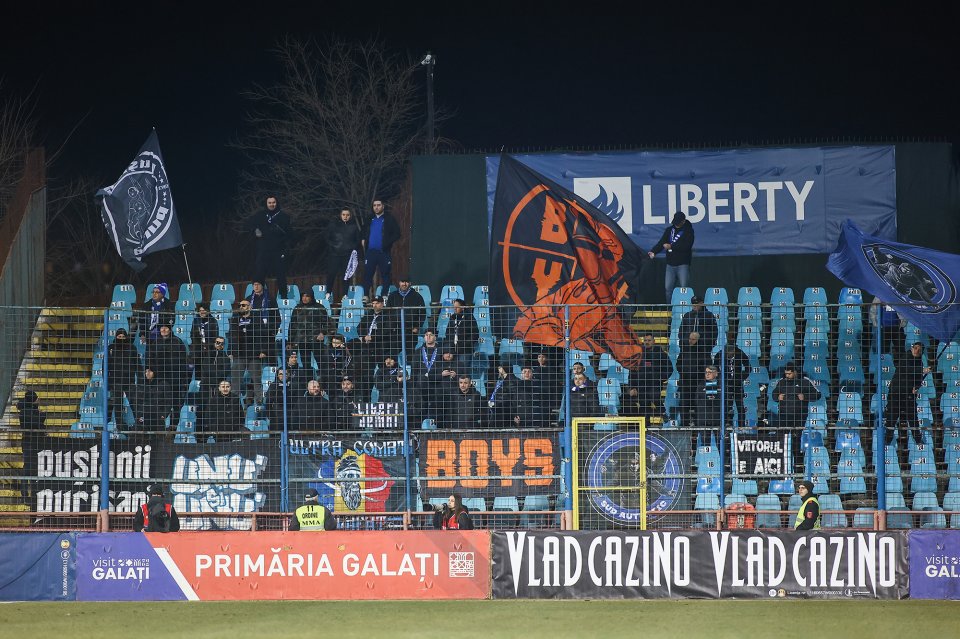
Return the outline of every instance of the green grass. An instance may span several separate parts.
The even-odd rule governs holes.
[[[293,602],[0,603],[0,638],[93,637],[100,639],[129,639],[133,637],[172,637],[242,639],[265,637],[361,637],[420,638],[503,637],[635,637],[706,638],[710,639],[806,636],[880,639],[929,636],[946,638],[956,636],[960,625],[960,602],[928,601],[720,601],[672,600],[668,601],[531,601],[373,602],[367,601]]]

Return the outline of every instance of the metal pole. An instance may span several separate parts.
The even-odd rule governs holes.
[[[107,427],[109,419],[109,386],[107,382],[109,370],[108,365],[109,339],[109,306],[104,312],[103,354],[102,379],[101,385],[102,393],[103,419],[101,438],[100,473],[100,510],[109,510],[109,473],[110,469],[109,458],[109,435]]]
[[[570,324],[570,308],[566,304],[563,309],[564,313],[564,347],[562,372],[564,384],[564,395],[563,399],[564,415],[563,448],[565,456],[561,461],[566,470],[565,474],[570,485],[564,487],[565,494],[564,505],[568,526],[570,528],[573,511],[573,498],[577,498],[571,492],[573,473],[578,471],[572,468],[571,456],[573,451],[571,405],[570,399],[571,383],[569,375]]]
[[[407,512],[411,511],[411,475],[410,460],[411,450],[408,418],[409,412],[408,393],[408,376],[406,372],[407,360],[407,356],[405,326],[405,308],[401,307],[400,314],[401,353],[402,363],[400,368],[402,376],[403,420],[404,444],[405,472],[405,505]]]
[[[885,479],[886,475],[885,462],[885,450],[886,440],[883,399],[884,387],[883,372],[881,368],[882,360],[882,309],[877,307],[876,320],[874,328],[875,347],[873,355],[875,359],[874,371],[878,378],[877,390],[878,400],[877,422],[874,434],[875,468],[877,477],[877,501],[879,510],[886,510],[886,494]]]
[[[282,399],[283,405],[283,421],[281,449],[281,492],[280,507],[282,512],[288,512],[289,496],[289,455],[290,441],[288,428],[289,422],[288,404],[289,398],[288,392],[289,386],[287,363],[287,340],[281,329],[281,369],[283,373]],[[281,317],[281,328],[283,325],[283,318]]]
[[[426,149],[429,154],[434,151],[434,100],[433,87],[434,67],[437,59],[428,51],[421,64],[427,67],[427,132]]]

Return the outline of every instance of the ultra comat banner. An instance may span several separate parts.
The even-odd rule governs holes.
[[[362,436],[354,437],[289,438],[289,477],[296,482],[292,487],[293,503],[300,504],[306,489],[313,488],[318,491],[321,503],[337,514],[365,515],[387,512],[398,512],[406,509],[404,483],[407,447],[401,434],[390,436],[385,434],[375,437]]]
[[[894,146],[768,148],[709,151],[679,151],[529,154],[512,156],[531,169],[571,191],[605,213],[641,248],[648,251],[659,239],[675,212],[684,212],[696,232],[695,256],[827,253],[834,251],[843,221],[849,217],[865,232],[888,239],[896,240],[896,167]],[[500,156],[486,157],[488,211],[492,222]]]
[[[625,598],[864,598],[895,599],[907,597],[909,582],[907,535],[900,533],[875,532],[821,533],[712,531],[708,532],[565,532],[493,532],[492,569],[494,598]]]
[[[8,533],[0,535],[0,601],[70,601],[76,598],[77,586],[76,581],[77,533]]]
[[[479,599],[489,597],[490,537],[487,531],[375,532],[333,532],[196,533],[92,535],[84,539],[79,568],[78,597],[84,600],[139,600],[404,599]]]
[[[559,433],[539,431],[534,433],[482,431],[454,435],[436,431],[419,434],[419,473],[429,479],[421,480],[421,494],[424,499],[447,496],[452,492],[457,492],[466,497],[484,496],[494,492],[499,495],[557,494],[560,490],[558,478],[561,470]],[[450,476],[457,479],[442,479]]]

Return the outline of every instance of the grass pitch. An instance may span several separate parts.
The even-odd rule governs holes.
[[[957,637],[960,602],[932,601],[711,601],[689,600],[649,601],[520,601],[384,602],[364,601],[298,602],[0,603],[0,638],[63,637],[75,638],[124,639],[136,636],[242,639],[252,637],[355,637],[484,638],[511,637],[536,638],[583,637],[704,638],[783,637],[811,633],[815,636],[876,639],[926,636]]]

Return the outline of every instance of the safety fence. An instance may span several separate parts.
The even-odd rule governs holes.
[[[148,287],[145,302],[129,287],[119,287],[110,309],[2,308],[11,325],[30,326],[29,347],[19,360],[0,363],[18,371],[0,426],[0,526],[31,527],[37,519],[68,528],[66,513],[132,513],[146,500],[146,486],[161,482],[191,530],[284,529],[285,519],[248,515],[291,512],[311,487],[348,529],[429,528],[430,511],[456,492],[482,527],[616,529],[655,528],[791,527],[798,507],[797,482],[812,480],[826,526],[863,528],[960,527],[960,461],[960,346],[936,341],[886,308],[864,303],[858,291],[845,289],[841,304],[828,304],[822,289],[807,289],[801,303],[789,289],[776,289],[763,301],[757,289],[743,288],[733,303],[722,289],[708,289],[700,301],[689,289],[678,289],[670,306],[585,306],[491,307],[480,288],[468,303],[459,287],[447,287],[435,302],[424,286],[366,300],[354,289],[333,307],[319,286],[309,295],[275,299],[253,287],[238,299],[231,285],[216,285],[205,302],[198,288],[182,287],[175,302],[166,286]],[[109,517],[97,529],[124,528]]]

